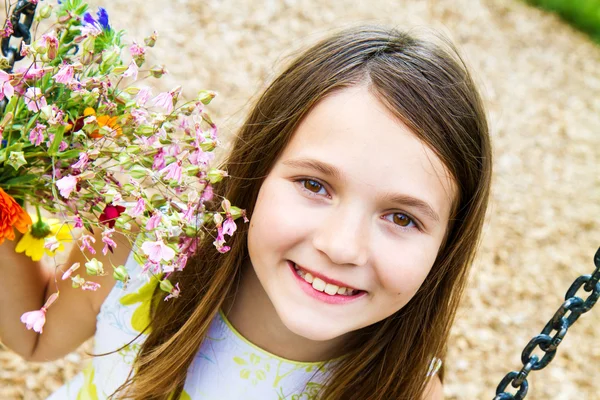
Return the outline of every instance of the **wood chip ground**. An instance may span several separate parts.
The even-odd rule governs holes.
[[[509,371],[520,367],[520,352],[532,336],[537,335],[562,302],[565,292],[576,276],[593,271],[592,257],[600,242],[600,47],[553,15],[512,0],[345,1],[295,0],[277,1],[157,0],[96,1],[92,4],[107,7],[113,27],[129,29],[129,38],[140,40],[157,28],[159,41],[147,64],[165,63],[170,74],[152,83],[158,89],[167,90],[180,83],[189,98],[202,89],[212,89],[220,93],[211,108],[225,138],[237,129],[253,97],[269,82],[296,50],[306,47],[333,29],[359,23],[379,22],[419,31],[431,26],[447,34],[457,43],[480,86],[488,110],[494,148],[495,168],[492,197],[481,249],[472,272],[469,287],[455,322],[447,365],[445,398],[457,400],[492,399],[498,382]],[[600,387],[600,304],[571,327],[553,362],[546,369],[531,374],[529,400],[599,399]],[[89,342],[63,360],[42,364],[28,363],[0,347],[0,399],[43,399],[81,369],[91,347]]]

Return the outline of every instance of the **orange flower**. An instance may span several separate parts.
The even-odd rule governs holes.
[[[0,188],[0,245],[4,242],[5,238],[11,240],[15,239],[14,228],[15,228],[22,233],[26,233],[32,224],[32,221],[30,217],[13,198],[6,193]]]
[[[117,124],[117,116],[112,117],[105,115],[96,116],[96,121],[100,128],[107,126],[111,128],[116,137],[120,136],[123,134],[121,126]],[[96,115],[95,111],[92,107],[87,107],[84,111],[84,116]],[[101,138],[105,135],[98,130],[97,130],[88,135],[92,138]]]

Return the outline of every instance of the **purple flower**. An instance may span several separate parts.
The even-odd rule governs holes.
[[[109,23],[109,17],[105,8],[99,7],[97,13],[96,12],[97,19],[92,16],[89,12],[86,12],[84,16],[83,21],[85,25],[91,25],[106,31],[111,30]]]

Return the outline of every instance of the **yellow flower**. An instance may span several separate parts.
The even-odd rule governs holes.
[[[71,228],[67,223],[64,223],[56,219],[42,219],[42,223],[47,225],[49,228],[49,232],[43,237],[35,237],[32,233],[33,228],[23,235],[15,250],[18,254],[23,252],[34,261],[40,261],[44,253],[44,252],[50,256],[54,256],[57,251],[64,251],[64,243],[72,242],[72,236],[70,232]],[[51,250],[44,247],[46,239],[55,239],[58,245],[58,246],[55,250]],[[34,226],[38,224],[37,222]]]

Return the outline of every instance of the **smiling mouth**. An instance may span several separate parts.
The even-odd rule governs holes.
[[[313,289],[327,294],[331,296],[339,295],[346,296],[353,296],[365,291],[342,286],[340,286],[326,282],[320,278],[314,276],[310,273],[298,268],[296,264],[292,263],[294,269],[297,275],[301,278],[308,283],[312,285]]]

